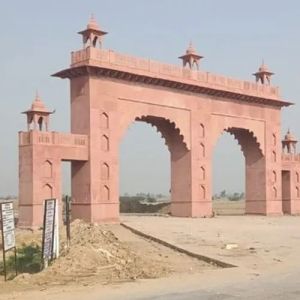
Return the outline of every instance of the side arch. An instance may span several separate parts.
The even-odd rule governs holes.
[[[263,150],[260,143],[254,133],[254,132],[248,129],[242,128],[232,127],[230,127],[223,130],[227,132],[233,136],[237,141],[246,160],[251,161],[259,159],[263,157]]]
[[[239,145],[245,159],[245,198],[246,202],[245,211],[246,214],[251,214],[264,213],[266,209],[266,205],[265,201],[266,197],[266,175],[265,177],[266,171],[265,158],[261,144],[254,132],[250,129],[238,127],[228,127],[223,129],[223,132],[227,132],[232,135]],[[272,190],[274,200],[275,198],[275,193],[277,196],[277,190]]]
[[[235,118],[216,116],[210,121],[211,127],[211,144],[213,149],[219,138],[224,132],[228,132],[233,135],[238,142],[242,148],[243,153],[245,154],[244,150],[246,149],[245,143],[243,141],[245,136],[249,141],[253,142],[252,145],[257,145],[263,155],[265,155],[265,138],[266,140],[265,131],[265,123],[258,120],[254,120],[239,118]]]

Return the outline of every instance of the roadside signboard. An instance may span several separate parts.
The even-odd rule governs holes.
[[[42,258],[44,262],[46,262],[53,259],[54,238],[55,228],[55,223],[56,205],[57,200],[55,199],[47,199],[46,201],[45,199],[44,212],[44,224],[43,229],[42,250]]]
[[[15,231],[14,217],[13,204],[13,202],[5,202],[0,204],[1,217],[2,239],[3,257],[4,271],[5,281],[7,273],[6,268],[6,261],[5,256],[7,251],[14,249],[15,255],[15,266],[16,274],[17,276],[16,253]]]

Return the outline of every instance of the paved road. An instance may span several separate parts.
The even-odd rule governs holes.
[[[162,300],[188,300],[192,299],[211,300],[234,300],[238,299],[257,300],[263,299],[282,300],[300,300],[300,271],[296,274],[292,274],[284,278],[280,277],[280,276],[268,281],[264,280],[246,284],[238,285],[230,285],[220,289],[210,290],[209,291],[201,289],[193,291],[181,293],[179,292],[170,293],[146,297],[137,298],[137,299],[148,300],[155,300],[153,299]]]

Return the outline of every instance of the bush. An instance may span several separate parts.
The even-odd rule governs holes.
[[[33,243],[29,245],[24,244],[23,243],[21,247],[17,248],[17,269],[18,273],[30,273],[30,274],[39,272],[41,270],[42,266],[41,255],[42,257],[41,247],[38,245]],[[7,273],[10,273],[15,272],[15,259],[14,255],[9,255],[11,256],[7,257],[6,262]],[[1,274],[4,274],[4,266],[2,261],[0,264]]]

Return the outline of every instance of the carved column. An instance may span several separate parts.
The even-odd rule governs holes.
[[[87,76],[85,77],[75,78],[71,80],[72,133],[80,133],[89,135],[89,160],[86,162],[72,162],[72,177],[73,217],[82,219],[92,222],[100,222],[119,221],[118,176],[118,143],[115,134],[118,122],[116,112],[106,107],[107,103],[115,101],[108,97],[102,90],[101,80],[96,78],[92,79]]]

